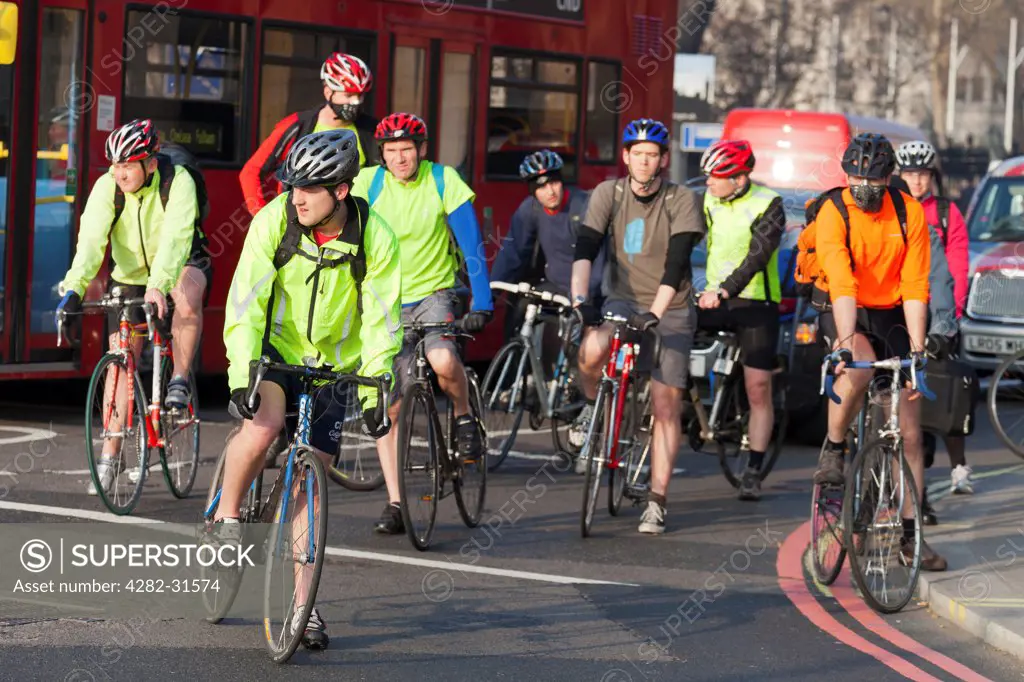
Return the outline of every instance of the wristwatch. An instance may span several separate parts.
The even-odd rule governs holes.
[[[573,307],[577,307],[581,305],[586,302],[586,297],[582,295],[578,295],[573,298],[572,303],[573,303]]]

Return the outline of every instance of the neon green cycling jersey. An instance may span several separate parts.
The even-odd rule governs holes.
[[[157,289],[166,294],[174,287],[191,251],[197,213],[196,187],[191,177],[183,167],[177,167],[170,187],[166,212],[159,196],[159,171],[154,171],[148,183],[137,192],[125,194],[124,210],[114,225],[116,182],[110,173],[101,176],[94,185],[81,218],[75,257],[69,270],[59,286],[60,296],[71,290],[82,296],[102,264],[109,240],[114,267],[110,277],[123,284],[138,285]]]
[[[360,141],[358,132],[359,132],[353,123],[343,123],[339,128],[335,128],[323,125],[318,120],[313,129],[313,133],[321,132],[330,130],[345,129],[349,130],[356,134],[357,147],[359,152],[359,157],[360,167],[365,166],[365,155]]]
[[[356,372],[370,378],[392,371],[393,359],[402,346],[401,307],[401,270],[396,238],[383,222],[370,217],[365,202],[346,198],[350,219],[341,236],[319,247],[309,233],[302,233],[298,252],[277,271],[273,259],[285,233],[289,193],[281,194],[262,208],[252,220],[232,279],[225,311],[224,339],[228,363],[228,381],[231,391],[248,386],[250,362],[261,355],[264,334],[288,364],[330,365],[338,372]],[[318,259],[325,263],[341,256],[357,253],[357,231],[364,231],[363,241],[367,272],[361,286],[363,315],[357,311],[356,288],[349,262],[333,267],[318,267]],[[375,389],[359,387],[364,409],[377,405]]]
[[[724,201],[706,192],[704,198],[704,207],[707,236],[706,290],[716,290],[737,272],[749,266],[752,249],[761,247],[754,241],[754,229],[762,220],[772,203],[781,198],[775,191],[751,182],[749,189],[741,196],[729,201]],[[777,302],[781,300],[778,261],[778,249],[776,248],[758,272],[749,272],[749,281],[735,297],[749,300]]]
[[[465,203],[475,200],[475,194],[452,167],[444,167],[445,190],[443,206],[432,173],[432,162],[421,161],[415,180],[407,184],[400,183],[390,172],[386,173],[383,188],[370,212],[381,217],[399,239],[402,264],[402,304],[420,302],[439,290],[454,287],[458,264],[450,244],[450,232],[445,218]],[[361,170],[356,179],[353,194],[365,200],[378,167],[372,166]]]

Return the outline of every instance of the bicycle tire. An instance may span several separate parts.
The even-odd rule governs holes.
[[[744,409],[742,376],[728,377],[726,385],[721,389],[726,392],[722,399],[722,409],[718,417],[718,424],[711,424],[711,429],[719,434],[715,441],[720,467],[727,481],[735,488],[739,488],[743,471],[749,459],[749,452],[742,448],[743,439],[747,432],[748,413]]]
[[[511,386],[520,383],[519,403],[510,411],[484,409],[482,416],[489,432],[504,431],[501,423],[494,423],[491,414],[512,415],[512,420],[507,429],[509,432],[488,462],[489,470],[496,471],[507,457],[513,445],[525,412],[525,397],[526,377],[531,368],[528,361],[524,363],[519,359],[527,359],[525,343],[520,339],[513,339],[503,346],[489,365],[481,386],[482,408],[492,404],[497,404],[497,395],[506,390],[505,385]],[[538,387],[534,382],[534,391]],[[507,372],[514,373],[510,377]]]
[[[864,600],[875,611],[886,614],[896,613],[903,609],[913,597],[920,574],[922,514],[913,475],[905,458],[900,458],[898,451],[894,452],[891,438],[880,437],[869,441],[859,451],[847,473],[843,504],[843,521],[844,537],[851,574]],[[893,463],[902,459],[902,473],[915,517],[914,559],[910,567],[903,566],[898,548],[896,552],[896,563],[903,568],[909,568],[909,578],[906,585],[897,589],[887,585],[882,588],[886,594],[902,594],[893,602],[883,602],[874,592],[867,576],[869,569],[875,577],[878,572],[878,566],[870,562],[864,563],[860,556],[871,552],[871,543],[866,534],[857,543],[858,529],[864,527],[865,510],[878,506],[878,501],[890,493],[887,489],[878,489],[877,481],[882,471],[881,467],[888,467],[890,472],[888,479],[891,487]],[[898,529],[899,537],[895,544],[903,544],[902,510],[896,510],[897,517],[901,519]],[[878,471],[878,475],[871,475],[866,480],[862,474],[865,466],[871,466],[870,473]],[[894,543],[890,540],[879,544],[886,545],[891,550]]]
[[[482,402],[479,384],[475,372],[470,368],[466,368],[469,392],[470,415],[474,416],[481,431],[481,437],[483,445],[480,460],[473,462],[458,457],[458,475],[453,484],[458,510],[466,526],[474,529],[480,522],[486,497],[487,477],[487,463],[489,455],[489,437],[486,427],[481,419]],[[467,474],[477,473],[479,478],[478,495],[475,502],[466,494],[470,489],[465,483],[472,480],[472,476]]]
[[[788,359],[784,356],[778,356],[779,370],[772,374],[773,428],[771,439],[760,472],[760,478],[763,482],[773,469],[781,454],[784,444],[788,428],[788,412],[786,408],[786,403],[788,387]]]
[[[161,407],[161,427],[164,446],[157,449],[165,483],[173,496],[179,499],[187,498],[194,485],[198,469],[200,445],[200,432],[198,392],[193,373],[189,374],[190,399],[188,408],[189,420],[195,429],[190,442],[191,452],[187,460],[188,468],[184,477],[178,477],[179,484],[175,483],[174,469],[181,469],[168,462],[168,448],[173,452],[173,445],[170,449],[166,446],[176,432],[176,425],[172,422],[173,414],[165,408]],[[162,360],[163,369],[161,379],[162,385],[161,394],[166,395],[166,387],[171,378],[173,369],[170,357],[165,356]]]
[[[1024,350],[1005,359],[995,371],[991,379],[986,399],[987,413],[996,433],[1000,439],[1012,453],[1019,457],[1024,458],[1024,443],[1018,443],[1008,434],[999,417],[998,401],[999,385],[1011,370],[1015,369],[1018,363],[1024,362]],[[1024,378],[1024,369],[1016,371]]]
[[[420,551],[426,551],[429,547],[436,520],[442,475],[438,451],[441,434],[435,433],[436,419],[436,408],[433,395],[423,384],[414,381],[403,390],[398,429],[398,472],[401,501],[401,511],[406,532],[413,546]],[[416,429],[415,421],[417,404],[422,411],[426,424],[426,459],[422,465],[416,465],[415,469],[421,469],[431,479],[424,494],[410,495],[411,478],[414,472],[413,455],[410,451]],[[422,531],[418,530],[412,519],[411,504],[414,499],[420,502],[425,501],[429,504],[426,518],[421,525]]]
[[[604,417],[609,405],[605,404],[611,391],[603,381],[599,388],[594,407],[593,417],[589,426],[586,439],[579,456],[584,459],[586,466],[581,513],[581,535],[585,538],[590,535],[600,487],[604,456],[606,451],[605,438],[605,425],[609,420]]]
[[[297,485],[294,477],[300,477],[300,482],[311,472],[318,490],[320,512],[314,516],[315,529],[313,565],[308,591],[300,618],[301,626],[276,645],[271,634],[271,621],[272,595],[275,561],[278,552],[274,542],[285,530],[287,521],[282,520],[282,509],[286,496],[292,503],[295,499],[291,494],[279,496],[274,518],[280,520],[273,525],[266,553],[266,564],[264,590],[264,619],[263,628],[265,644],[272,661],[279,664],[287,662],[301,643],[306,625],[315,603],[325,556],[328,515],[328,500],[327,479],[324,467],[318,456],[307,446],[301,446],[295,457],[296,470],[293,474],[293,486]],[[290,613],[281,625],[287,630],[294,615]],[[290,558],[292,548],[288,547],[288,554]],[[295,570],[289,566],[288,571]],[[299,486],[300,494],[304,494]]]
[[[124,357],[118,354],[108,353],[103,356],[97,364],[90,379],[86,398],[85,435],[87,460],[91,479],[101,500],[108,510],[117,515],[128,515],[134,510],[140,498],[147,476],[142,474],[147,472],[149,451],[146,424],[147,415],[144,400],[145,396],[137,373],[129,373],[127,363]],[[138,463],[140,474],[131,491],[131,495],[123,505],[115,503],[100,484],[97,468],[97,454],[95,450],[96,440],[103,441],[94,437],[92,420],[94,403],[101,380],[105,377],[105,371],[109,365],[119,365],[119,370],[133,383],[135,416],[131,420],[135,427],[134,439],[139,452]],[[128,468],[123,455],[118,457],[124,469],[116,474],[113,481],[115,495],[118,488],[118,480],[123,472]],[[102,420],[103,405],[101,393],[100,411]],[[125,444],[122,437],[122,451]]]
[[[643,472],[636,471],[640,465],[642,453],[649,449],[652,438],[653,419],[650,413],[650,398],[649,381],[632,381],[627,395],[619,441],[619,466],[613,469],[609,467],[609,513],[616,517],[621,509],[622,502],[630,486],[637,485]]]
[[[329,465],[325,467],[327,475],[330,480],[348,490],[356,492],[365,492],[377,490],[386,483],[382,469],[367,476],[359,475],[364,471],[361,463],[365,455],[373,465],[380,466],[376,445],[376,440],[362,432],[363,423],[361,406],[355,395],[356,385],[351,383],[343,388],[351,393],[345,398],[348,404],[336,450]],[[351,452],[354,446],[355,452],[352,466],[342,465],[346,452]]]
[[[810,526],[812,569],[815,579],[824,585],[831,585],[837,578],[841,570],[846,554],[842,522],[842,489],[815,484],[812,489],[811,527]]]

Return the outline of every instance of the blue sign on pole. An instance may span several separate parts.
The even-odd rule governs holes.
[[[702,152],[721,137],[722,131],[722,123],[686,123],[681,125],[680,148],[682,152]]]

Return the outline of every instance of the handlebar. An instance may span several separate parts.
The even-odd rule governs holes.
[[[610,313],[606,313],[603,317],[604,321],[619,325],[636,334],[642,335],[650,335],[649,338],[653,340],[653,351],[652,353],[653,363],[656,368],[659,364],[660,354],[662,342],[660,331],[657,326],[650,327],[646,330],[642,330],[631,323],[630,318],[628,318]]]
[[[499,290],[548,303],[554,303],[563,307],[569,307],[571,304],[568,298],[562,295],[536,289],[528,283],[524,282],[518,284],[514,284],[498,281],[494,281],[490,283],[491,290]]]
[[[82,314],[87,310],[95,309],[110,310],[124,310],[141,307],[145,314],[149,340],[152,341],[154,332],[153,318],[155,313],[154,306],[143,298],[122,298],[119,293],[119,289],[115,288],[112,293],[104,295],[101,299],[93,301],[85,301],[81,303]],[[58,347],[62,346],[63,336],[63,329],[68,312],[61,310],[57,314],[57,343]]]
[[[455,321],[447,322],[426,322],[416,321],[410,322],[404,325],[406,334],[411,333],[418,335],[424,335],[429,332],[434,331],[440,331],[445,335],[470,339],[475,338],[470,334],[465,332],[462,326],[464,320],[460,319]]]
[[[355,374],[340,373],[327,369],[310,367],[272,361],[269,357],[263,356],[257,360],[253,360],[250,364],[250,390],[246,400],[250,409],[254,409],[255,398],[261,382],[269,371],[293,374],[310,381],[344,382],[378,389],[378,405],[384,405],[384,399],[390,388],[392,377],[389,372],[379,377],[366,377]]]
[[[895,373],[902,369],[910,369],[912,389],[918,391],[927,399],[931,401],[936,400],[936,396],[927,386],[924,371],[918,374],[915,359],[906,359],[893,358],[879,361],[852,361],[845,364],[848,369],[879,369],[888,370]],[[825,356],[822,366],[822,377],[821,392],[837,404],[841,404],[841,399],[833,390],[835,377],[831,370],[838,363],[834,360],[833,353]],[[927,364],[927,359],[923,357],[922,360]]]

